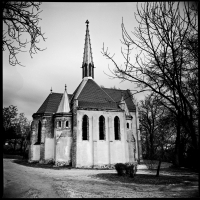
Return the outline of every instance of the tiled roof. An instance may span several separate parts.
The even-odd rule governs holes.
[[[79,107],[82,108],[86,108],[101,109],[114,110],[118,109],[116,110],[119,110],[119,107],[116,106],[116,103],[103,103],[91,102],[83,101],[79,101],[78,104]]]
[[[84,108],[91,108],[106,109],[110,109],[114,110],[119,109],[118,105],[115,102],[103,89],[92,79],[88,79],[77,98],[78,100],[78,106]]]
[[[133,113],[136,109],[136,108],[131,98],[132,96],[132,95],[129,90],[112,89],[110,88],[103,88],[103,89],[115,102],[119,103],[121,101],[122,95],[123,93],[123,96],[129,110],[129,111],[133,111]]]
[[[101,88],[93,79],[83,80],[86,81],[82,89],[78,88],[83,84],[79,84],[79,85],[73,94],[74,95],[68,94],[69,100],[69,101],[74,100],[73,99],[77,92],[79,93],[77,97],[78,101],[78,106],[83,109],[88,108],[100,109],[115,110],[120,110],[119,106],[118,106],[123,94],[123,96],[129,111],[135,111],[135,106],[131,98],[131,94],[129,90],[124,90],[105,88]],[[48,96],[42,105],[38,110],[37,113],[56,113],[57,110],[62,98],[63,94],[61,93],[53,93],[48,95]]]
[[[62,93],[51,93],[53,94],[49,94],[48,96],[41,106],[36,113],[56,113],[57,110],[63,95]],[[70,94],[68,94],[69,100],[71,99],[72,95]]]

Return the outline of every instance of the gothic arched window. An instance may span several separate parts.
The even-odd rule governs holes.
[[[120,140],[120,121],[118,116],[117,115],[114,119],[114,126],[115,140]]]
[[[85,140],[89,140],[89,119],[87,115],[85,115],[83,116],[82,125],[82,139]]]
[[[102,116],[100,116],[99,119],[99,140],[105,140],[105,118]]]
[[[39,121],[38,126],[38,138],[37,143],[41,144],[39,143],[41,143],[41,128],[42,126],[41,121]]]

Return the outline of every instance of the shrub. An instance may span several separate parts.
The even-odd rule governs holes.
[[[115,164],[115,168],[118,174],[118,175],[122,176],[126,174],[130,176],[130,177],[134,177],[135,173],[136,175],[137,169],[137,162],[133,162],[135,163],[128,163],[122,164],[124,163],[119,163]]]
[[[117,163],[116,165],[115,163],[115,168],[119,176],[121,176],[125,174],[126,172],[126,168],[125,164],[121,163]]]
[[[134,163],[125,163],[126,169],[126,174],[130,175],[130,177],[134,177],[135,173],[136,175],[137,169],[137,162],[132,162]]]

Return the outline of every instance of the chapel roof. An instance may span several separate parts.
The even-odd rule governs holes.
[[[50,93],[46,99],[36,113],[56,113],[57,110],[63,96],[63,93]],[[72,96],[71,94],[68,94],[69,102]]]
[[[102,88],[92,79],[83,79],[82,81],[76,89],[73,94],[68,94],[69,103],[75,99],[75,96],[77,100],[78,98],[78,105],[79,107],[84,109],[89,108],[97,109],[116,110],[120,110],[119,105],[120,102],[122,98],[122,95],[130,112],[134,112],[136,108],[131,98],[131,94],[129,90],[124,90],[108,88]],[[56,113],[63,97],[63,93],[52,93],[48,95],[48,96],[36,113],[38,114],[41,113]]]
[[[69,98],[67,93],[66,84],[65,86],[65,90],[62,96],[62,98],[58,107],[57,112],[58,113],[69,113],[70,111]]]
[[[131,90],[124,90],[109,88],[103,88],[104,91],[110,96],[111,96],[114,101],[118,103],[121,101],[122,96],[123,94],[123,97],[130,112],[134,112],[136,109],[136,108],[132,100],[132,95],[130,91]]]
[[[105,109],[118,110],[119,108],[115,101],[92,79],[85,79],[87,80],[83,80],[84,85],[80,84],[79,87],[83,87],[81,89],[81,91],[77,90],[75,91],[79,93],[77,97],[76,92],[75,94],[77,100],[78,98],[78,106],[82,108],[88,108]]]
[[[73,99],[78,99],[78,106],[82,108],[92,108],[101,109],[116,110],[120,109],[119,106],[118,106],[121,100],[123,94],[126,103],[129,110],[130,111],[135,111],[135,106],[131,98],[131,94],[129,90],[120,90],[116,89],[102,88],[92,79],[87,78],[89,79],[83,79],[75,91],[73,95],[72,100],[73,102]]]

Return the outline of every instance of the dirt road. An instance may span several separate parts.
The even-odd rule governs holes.
[[[197,180],[198,176],[197,174],[184,174],[185,179],[183,179],[183,183],[173,184],[148,184],[145,181],[145,176],[150,176],[150,172],[143,170],[138,170],[135,178],[134,179],[116,176],[116,170],[99,170],[77,169],[47,169],[36,167],[25,166],[14,162],[14,159],[3,159],[4,171],[4,193],[3,198],[74,198],[96,198],[94,197],[102,198],[129,197],[133,198],[148,197],[180,197],[178,198],[187,197],[197,197],[198,193],[198,184]],[[171,174],[165,175],[162,178],[170,177]],[[143,177],[144,181],[140,183]],[[171,176],[177,175],[175,174]]]

